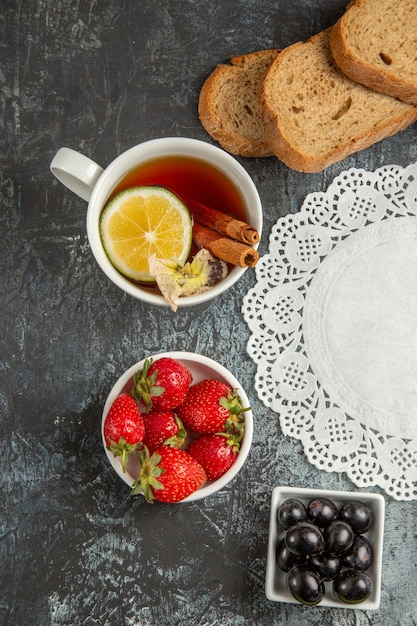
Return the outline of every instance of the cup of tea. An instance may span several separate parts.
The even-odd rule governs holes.
[[[249,224],[261,237],[262,227],[262,208],[258,192],[250,176],[235,158],[220,148],[202,141],[190,138],[167,137],[150,140],[132,147],[115,158],[105,169],[86,156],[68,147],[59,148],[50,165],[51,173],[70,190],[88,202],[86,218],[87,235],[92,252],[99,266],[111,281],[126,293],[149,304],[168,306],[168,302],[154,285],[134,282],[120,273],[110,261],[103,246],[100,231],[100,217],[109,200],[125,189],[143,186],[157,186],[167,188],[185,202],[185,198],[194,203],[212,207]],[[207,302],[232,287],[248,267],[232,265],[225,277],[205,291],[178,299],[178,307],[199,305]],[[258,242],[251,247],[256,251]]]

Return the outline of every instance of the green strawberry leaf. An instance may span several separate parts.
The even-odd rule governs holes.
[[[152,406],[152,397],[160,397],[165,391],[165,387],[156,385],[158,375],[158,371],[154,370],[150,376],[149,374],[149,370],[153,362],[152,358],[145,360],[141,370],[140,368],[135,374],[133,380],[134,385],[131,392],[134,398],[138,401],[142,401],[144,403],[147,412],[151,410]]]

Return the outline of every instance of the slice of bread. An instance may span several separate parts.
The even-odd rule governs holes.
[[[318,172],[351,154],[367,147],[407,127],[417,119],[417,108],[389,96],[383,95],[352,81],[341,72],[332,57],[329,40],[331,29],[326,29],[305,42],[296,43],[281,51],[272,64],[263,82],[260,95],[267,140],[276,156],[291,168],[303,172]]]
[[[333,28],[330,41],[333,56],[337,64],[348,77],[379,92],[396,97],[410,104],[417,105],[417,0],[353,0],[348,6],[346,11]]]
[[[233,154],[246,157],[260,157],[271,156],[272,152],[265,138],[264,127],[258,100],[258,93],[260,84],[268,68],[278,53],[278,50],[263,50],[240,56],[233,56],[230,61],[230,65],[224,64],[219,64],[205,82],[200,92],[198,110],[201,122],[206,131],[227,151]]]

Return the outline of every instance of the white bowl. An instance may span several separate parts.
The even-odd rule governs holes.
[[[191,372],[194,384],[206,378],[221,380],[236,389],[244,407],[250,407],[249,399],[237,379],[224,367],[215,361],[205,356],[188,352],[169,352],[156,355],[151,358],[155,361],[163,357],[169,357],[181,361]],[[114,400],[123,392],[130,392],[133,386],[133,377],[137,370],[143,367],[145,358],[128,369],[116,382],[109,394],[104,407],[102,417],[102,441],[108,460],[115,471],[124,482],[131,487],[139,472],[139,461],[132,455],[125,472],[122,470],[120,458],[115,456],[107,449],[103,429],[106,416]],[[245,462],[251,446],[253,435],[253,418],[252,409],[244,412],[245,420],[245,431],[238,457],[230,469],[221,477],[214,481],[209,481],[202,487],[180,502],[188,502],[198,500],[211,495],[225,487],[238,473]]]
[[[368,599],[358,604],[348,604],[337,600],[333,595],[331,582],[325,582],[326,591],[325,596],[319,604],[311,608],[322,607],[331,607],[366,610],[375,610],[379,608],[381,591],[381,576],[383,541],[385,500],[380,494],[286,487],[275,487],[272,493],[269,532],[265,593],[269,600],[287,603],[301,604],[294,599],[286,585],[286,573],[280,570],[276,564],[276,547],[285,533],[277,521],[277,512],[281,504],[287,499],[296,498],[306,505],[312,499],[318,497],[327,498],[335,503],[339,508],[345,502],[352,500],[364,502],[371,508],[374,518],[373,526],[365,535],[372,544],[374,553],[373,562],[367,571],[373,582],[373,590]]]

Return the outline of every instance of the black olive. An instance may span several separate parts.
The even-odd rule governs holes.
[[[337,576],[333,583],[333,591],[335,595],[340,601],[351,604],[359,603],[364,601],[368,598],[372,591],[373,584],[369,576],[364,572],[357,570],[345,570]]]
[[[340,556],[350,549],[353,542],[354,536],[352,528],[346,523],[337,519],[325,528],[323,533],[326,546],[326,552],[335,555]]]
[[[369,506],[363,502],[357,501],[349,501],[342,506],[339,513],[339,519],[349,524],[355,533],[360,534],[367,533],[373,522],[373,515]]]
[[[325,589],[324,584],[317,573],[306,565],[296,565],[288,572],[287,580],[288,588],[295,599],[304,604],[313,606],[319,603],[324,598]]]
[[[286,529],[293,525],[306,520],[307,516],[306,508],[302,502],[296,499],[286,499],[280,506],[278,510],[277,516],[277,520],[282,527]]]
[[[307,515],[309,519],[319,527],[324,527],[328,525],[333,521],[338,518],[339,512],[338,508],[333,502],[326,498],[315,498],[308,503],[307,510]]]
[[[279,543],[276,550],[276,561],[277,565],[282,571],[287,572],[291,569],[294,565],[299,564],[304,561],[304,557],[297,555],[288,548],[288,547],[284,537]]]
[[[367,538],[361,535],[356,535],[352,545],[348,552],[345,553],[343,557],[343,564],[349,568],[358,569],[363,571],[367,570],[372,563],[373,559],[373,549],[371,544]]]
[[[319,528],[312,524],[307,522],[303,522],[290,527],[287,531],[285,539],[289,549],[297,555],[310,556],[316,555],[322,553],[324,549],[324,538]]]
[[[309,560],[310,565],[315,569],[320,576],[322,580],[326,581],[334,579],[340,571],[342,566],[342,561],[338,556],[326,554],[321,554],[311,557]]]

